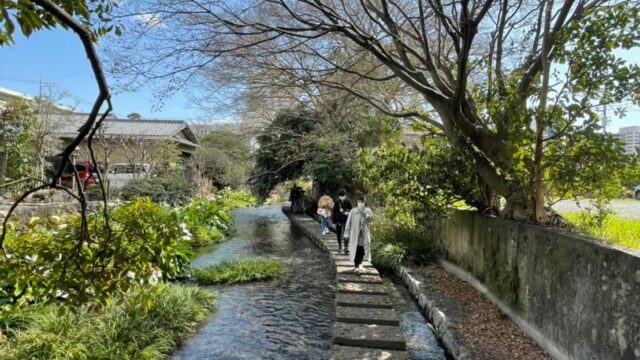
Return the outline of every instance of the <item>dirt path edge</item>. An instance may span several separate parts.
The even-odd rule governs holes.
[[[562,351],[552,342],[545,337],[542,333],[513,311],[503,302],[489,291],[481,282],[472,275],[456,265],[444,259],[439,259],[438,264],[448,272],[454,275],[461,280],[467,283],[483,295],[503,313],[509,317],[521,330],[535,342],[550,356],[556,360],[569,360],[568,355]]]
[[[410,270],[403,266],[399,266],[394,269],[395,275],[402,279],[411,294],[417,301],[424,314],[436,329],[436,335],[447,351],[455,360],[463,360],[474,359],[473,354],[456,333],[446,314],[433,304],[421,289],[420,282],[410,274]],[[454,264],[440,258],[437,263],[445,270],[471,286],[483,295],[502,312],[506,315],[527,335],[532,339],[550,356],[556,360],[569,360],[568,356],[547,339],[536,329],[512,311],[509,307],[496,297],[477,279]]]
[[[396,276],[402,279],[408,289],[410,294],[416,299],[420,308],[429,322],[431,322],[436,330],[436,336],[441,342],[447,353],[457,360],[473,360],[473,355],[470,349],[465,345],[454,331],[454,327],[449,321],[447,316],[427,298],[420,288],[419,281],[412,277],[407,268],[398,265],[394,270]]]

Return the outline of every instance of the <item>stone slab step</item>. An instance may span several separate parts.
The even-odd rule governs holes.
[[[381,325],[363,324],[356,324],[336,322],[334,328],[334,336],[333,343],[337,345],[341,345],[392,350],[406,350],[406,343],[400,328],[396,326]]]
[[[346,293],[336,293],[336,306],[348,307],[346,306],[356,307],[387,308],[393,308],[392,304],[389,298],[385,295],[366,295]]]
[[[408,360],[410,359],[406,351],[401,351],[365,348],[361,347],[355,347],[335,345],[332,348],[331,360]]]
[[[374,275],[359,275],[355,274],[341,273],[343,274],[338,274],[337,278],[338,282],[346,282],[369,283],[377,283],[381,284],[383,283],[382,279],[378,276]]]
[[[345,273],[349,273],[354,274],[354,267],[352,266],[338,266],[340,265],[336,266],[336,270],[338,274]],[[374,268],[365,267],[361,273],[361,274],[366,275],[380,275],[378,271]]]
[[[332,256],[334,262],[337,261],[341,260],[342,261],[349,261],[349,257],[350,256],[341,254],[342,255],[336,255]]]
[[[353,266],[353,262],[352,262],[348,260],[336,260],[335,262],[337,266]],[[372,267],[374,266],[370,263],[368,262],[363,262],[362,265],[363,268]]]
[[[339,282],[337,288],[337,292],[342,293],[353,293],[364,294],[379,295],[383,295],[387,294],[387,290],[385,286],[381,284],[362,283],[346,282]]]
[[[346,323],[371,324],[384,325],[399,326],[399,320],[394,310],[386,308],[370,308],[348,307],[342,307],[338,306],[336,309],[336,321]]]

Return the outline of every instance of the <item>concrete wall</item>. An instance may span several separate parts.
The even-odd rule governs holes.
[[[456,264],[477,278],[523,320],[528,323],[570,359],[640,359],[640,252],[617,248],[578,235],[510,221],[483,216],[468,212],[459,212],[436,227],[436,235],[441,244],[444,258]]]

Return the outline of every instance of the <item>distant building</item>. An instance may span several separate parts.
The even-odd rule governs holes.
[[[198,146],[198,142],[189,125],[185,121],[177,120],[134,120],[111,118],[107,118],[102,125],[102,130],[98,131],[97,135],[108,142],[112,141],[114,144],[123,142],[121,140],[136,142],[143,140],[157,141],[166,140],[175,142],[180,150],[183,158],[189,158]],[[79,129],[87,119],[88,114],[78,113],[66,117],[66,121],[53,132],[52,136],[63,140],[67,143],[76,137]]]
[[[640,126],[621,127],[619,131],[615,136],[624,142],[624,150],[625,154],[636,154],[638,151],[638,147],[640,147]]]
[[[12,90],[5,88],[0,87],[0,109],[4,108],[8,104],[13,101],[18,100],[23,100],[28,103],[33,105],[36,104],[38,97],[31,96]],[[64,114],[68,114],[74,112],[74,110],[68,107],[56,104],[51,104],[50,103],[51,107],[49,111],[53,111],[56,113]],[[46,97],[44,100],[46,101]]]
[[[0,108],[4,108],[7,104],[13,101],[18,100],[32,101],[36,100],[32,97],[12,90],[0,87]]]
[[[203,137],[214,131],[226,131],[231,132],[237,134],[241,134],[241,124],[237,122],[227,122],[217,121],[215,122],[189,122],[189,126],[190,126],[194,134],[199,137]]]
[[[252,135],[251,130],[244,127],[242,122],[226,121],[212,121],[210,122],[189,122],[189,125],[196,136],[201,139],[212,132],[221,131],[234,133],[240,137],[249,147],[252,153],[260,147],[255,136]]]

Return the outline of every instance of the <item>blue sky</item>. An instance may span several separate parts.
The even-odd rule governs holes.
[[[75,100],[68,101],[67,105],[77,103],[78,109],[88,112],[97,93],[97,87],[89,63],[84,55],[84,51],[76,36],[72,32],[59,29],[55,30],[37,32],[27,39],[16,31],[15,38],[15,44],[11,46],[0,47],[0,86],[30,95],[37,95],[39,90],[39,82],[54,83],[61,89],[70,93]],[[199,110],[191,109],[184,93],[179,93],[170,100],[158,111],[153,110],[155,103],[151,89],[147,88],[135,93],[115,94],[112,99],[114,107],[114,113],[120,117],[124,117],[131,112],[138,112],[145,118],[161,118],[202,119],[203,115]]]
[[[86,111],[90,108],[97,91],[90,67],[80,43],[72,32],[59,29],[36,32],[28,40],[16,32],[14,45],[10,46],[0,47],[0,86],[31,95],[38,95],[39,81],[46,83],[54,83],[61,89],[69,92],[80,110]],[[203,114],[201,110],[190,107],[185,92],[179,92],[159,109],[155,109],[157,103],[154,99],[152,90],[148,87],[137,92],[117,94],[113,95],[114,113],[121,118],[132,112],[138,112],[145,118],[167,118],[191,120],[197,119],[213,121],[223,116],[215,114]],[[640,125],[640,108],[629,108],[625,119],[616,118],[611,111],[609,116],[612,121],[608,130],[614,132],[621,126]],[[626,59],[636,62],[640,61],[640,49],[634,49],[623,54]],[[187,91],[197,91],[192,88]]]

